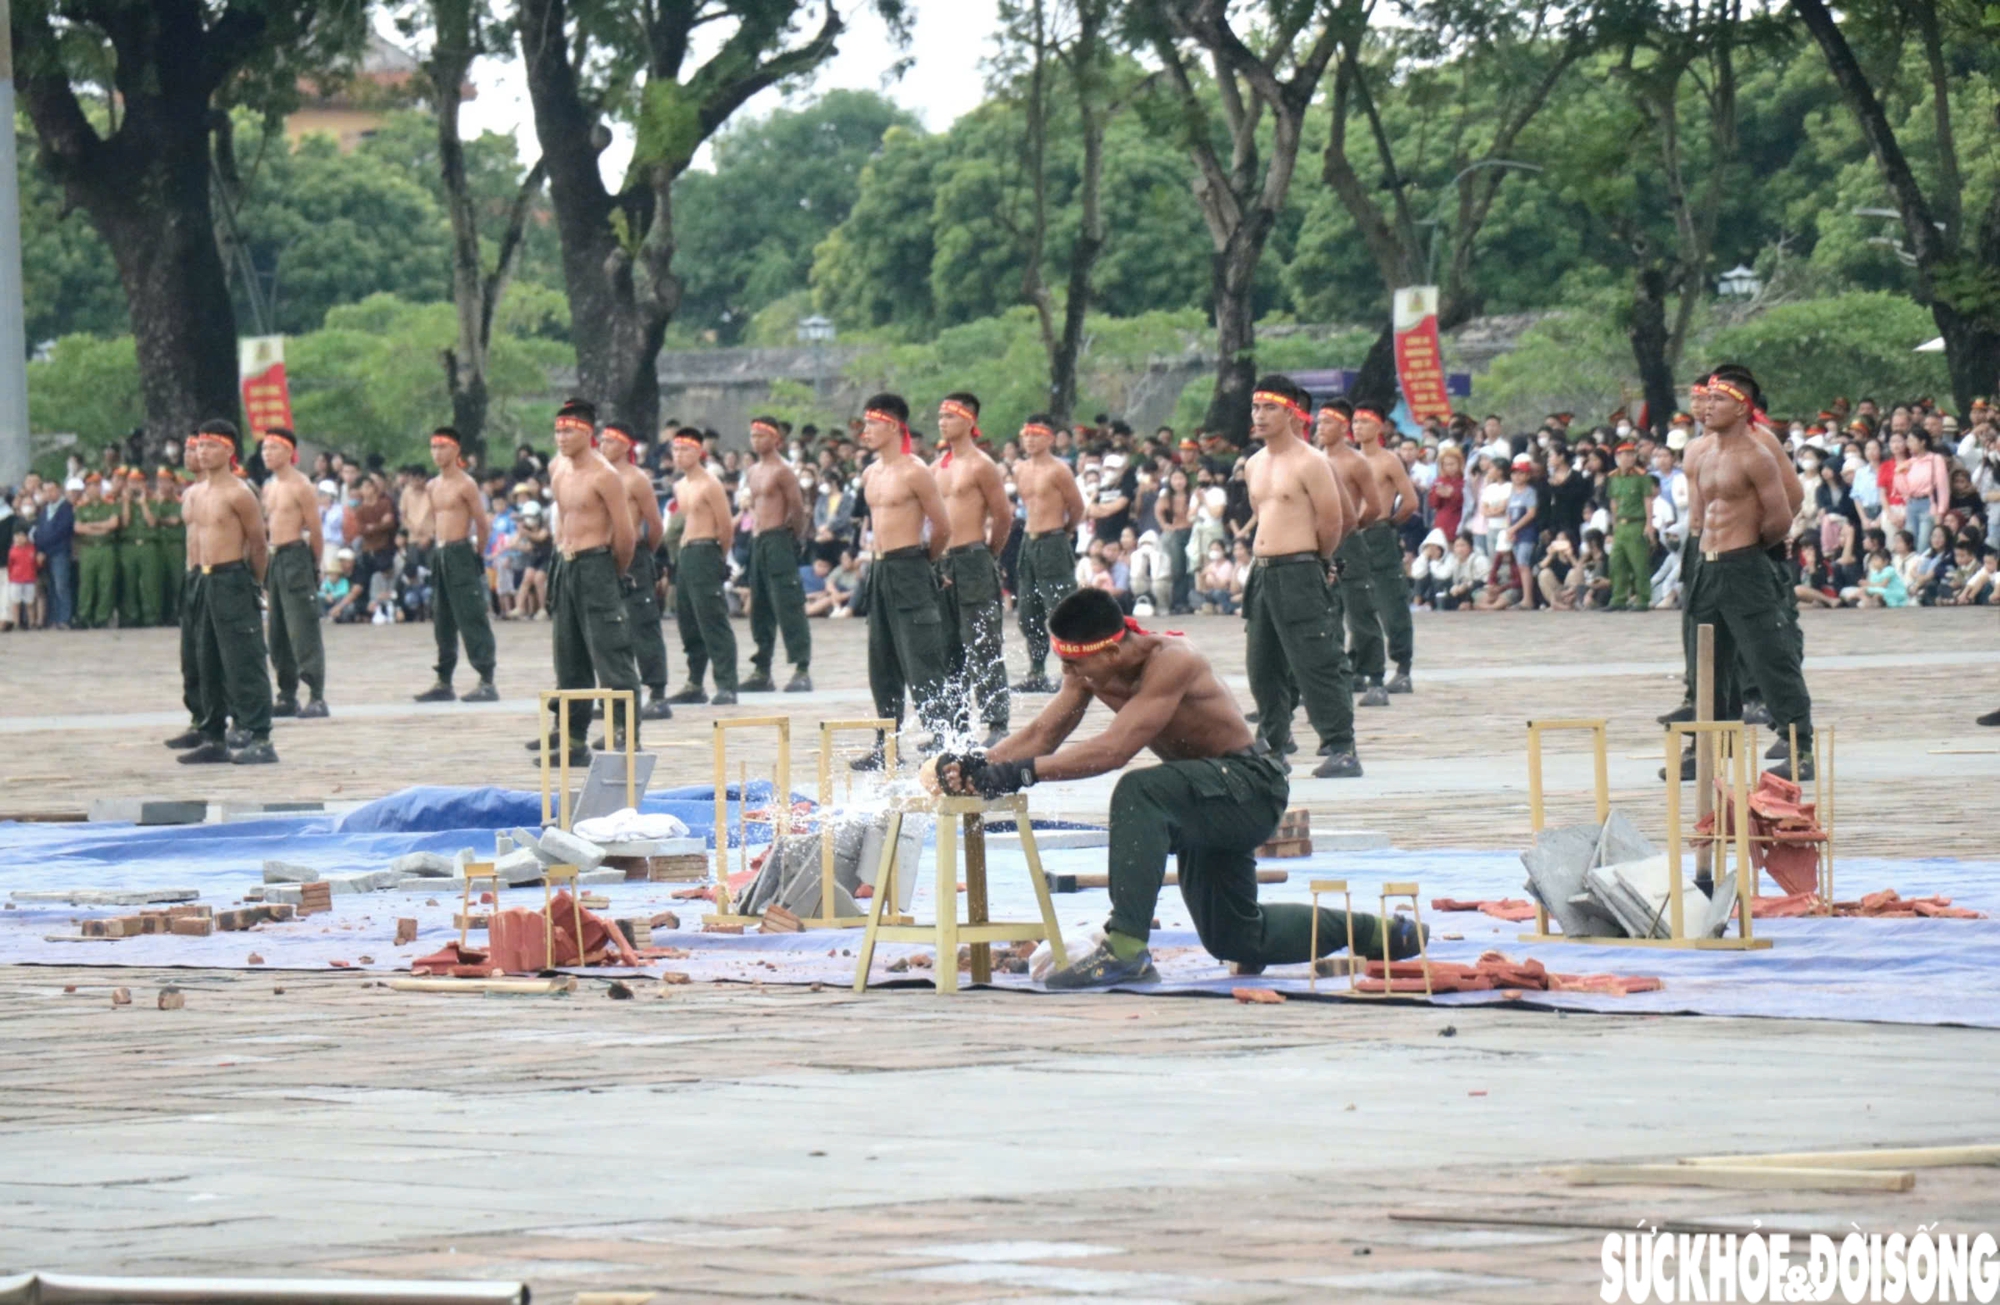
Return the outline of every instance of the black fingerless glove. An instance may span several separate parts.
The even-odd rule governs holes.
[[[991,798],[1018,791],[1033,784],[1036,778],[1033,759],[1014,761],[989,762],[982,756],[973,756],[960,770],[972,788],[982,797]]]

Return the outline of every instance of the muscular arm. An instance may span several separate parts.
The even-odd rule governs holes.
[[[1706,506],[1700,482],[1696,460],[1690,456],[1686,470],[1689,522],[1688,535],[1691,539],[1699,535],[1704,527]]]
[[[243,534],[244,559],[250,566],[253,576],[260,585],[265,581],[269,555],[268,544],[261,508],[257,496],[246,489],[233,496],[232,506]]]
[[[323,559],[324,540],[322,522],[317,507],[316,495],[308,483],[303,481],[295,487],[295,496],[299,499],[305,535],[316,571],[320,569]]]
[[[1066,529],[1073,529],[1086,518],[1086,509],[1080,488],[1067,465],[1058,462],[1055,474],[1064,503]]]
[[[1057,693],[1033,721],[988,751],[988,758],[996,761],[1017,760],[1044,756],[1055,751],[1080,723],[1093,697],[1078,678],[1065,675]]]
[[[1340,506],[1340,527],[1334,538],[1334,548],[1337,549],[1344,540],[1358,528],[1355,504],[1342,478],[1329,460],[1328,466],[1335,495]]]
[[[801,487],[795,474],[786,468],[778,477],[781,495],[785,504],[787,525],[796,539],[808,537],[811,525],[811,517],[803,498]]]
[[[1380,460],[1381,465],[1389,470],[1389,480],[1384,493],[1393,493],[1397,498],[1397,505],[1390,519],[1392,524],[1400,526],[1416,511],[1420,503],[1416,490],[1400,457],[1392,456]]]
[[[1752,423],[1750,428],[1758,443],[1771,454],[1780,471],[1780,483],[1789,514],[1796,515],[1804,499],[1804,487],[1790,458],[1772,430],[1760,424]]]
[[[477,556],[484,558],[490,540],[491,522],[485,498],[468,478],[461,492],[465,499],[476,540]]]
[[[1164,649],[1148,660],[1135,695],[1116,713],[1110,726],[1097,736],[1038,758],[1035,764],[1036,780],[1051,782],[1086,778],[1120,769],[1142,749],[1152,743],[1173,719],[1195,670],[1178,650]]]
[[[949,518],[934,478],[923,465],[912,463],[910,485],[930,525],[931,531],[929,549],[930,560],[935,561],[948,550],[951,531]]]
[[[1304,486],[1313,510],[1316,533],[1317,551],[1322,558],[1330,558],[1345,529],[1344,508],[1335,476],[1323,458],[1313,457],[1305,460]]]
[[[1775,474],[1777,467],[1768,467],[1755,477],[1760,507],[1759,543],[1767,548],[1784,541],[1788,536],[1796,507],[1788,498],[1782,478]],[[1770,461],[1783,465],[1783,459],[1773,456]]]
[[[614,473],[607,476],[592,476],[592,486],[606,513],[613,559],[618,573],[623,576],[629,566],[636,547],[636,535],[630,503],[630,497],[621,478]]]
[[[985,501],[987,518],[987,542],[989,551],[997,557],[1004,549],[1013,528],[1013,508],[1006,495],[999,465],[989,462],[980,467],[980,483]]]
[[[664,527],[657,499],[648,485],[637,494],[639,522],[645,526],[645,536],[649,549],[656,550],[662,541]]]

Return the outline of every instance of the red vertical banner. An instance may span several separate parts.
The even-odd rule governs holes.
[[[1396,365],[1405,401],[1412,417],[1420,421],[1434,416],[1448,420],[1452,412],[1446,388],[1437,324],[1438,289],[1434,285],[1398,288],[1393,295],[1393,325]]]
[[[239,338],[239,375],[248,446],[254,447],[261,438],[261,433],[275,426],[293,427],[287,378],[284,360],[284,336]]]

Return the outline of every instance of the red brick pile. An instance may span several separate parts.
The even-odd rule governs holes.
[[[1828,837],[1817,821],[1815,805],[1801,800],[1802,792],[1799,785],[1768,772],[1760,772],[1758,783],[1748,794],[1751,838],[1777,841],[1752,841],[1750,854],[1753,865],[1770,875],[1790,895],[1812,892],[1818,884],[1819,849]],[[1735,836],[1733,820],[1728,818],[1732,807],[1729,785],[1718,777],[1716,809],[1696,824],[1694,843],[1699,846],[1711,841],[1718,816],[1722,817],[1726,838]]]
[[[1473,965],[1436,961],[1429,961],[1430,987],[1434,993],[1486,991],[1490,990],[1591,992],[1620,996],[1663,989],[1663,982],[1655,977],[1605,974],[1575,975],[1548,972],[1541,962],[1531,959],[1515,960],[1495,951],[1484,952]],[[1414,960],[1386,963],[1370,960],[1366,974],[1356,985],[1363,992],[1425,993],[1425,962]]]
[[[1985,919],[1986,915],[1975,910],[1953,906],[1950,898],[1935,895],[1927,897],[1902,898],[1895,889],[1885,889],[1853,901],[1835,902],[1832,914],[1836,916],[1871,918],[1930,918]],[[1818,903],[1816,891],[1804,891],[1782,896],[1760,896],[1753,901],[1752,918],[1788,918],[1811,915]]]
[[[534,973],[554,966],[611,964],[638,968],[647,962],[614,925],[589,910],[582,910],[582,947],[575,936],[576,910],[568,893],[563,891],[554,897],[547,912],[521,907],[496,910],[489,921],[487,947],[462,946],[455,941],[434,954],[414,960],[412,974],[478,978],[510,973]]]
[[[1501,920],[1511,922],[1521,922],[1534,919],[1536,914],[1534,904],[1522,899],[1462,900],[1447,898],[1435,898],[1430,901],[1431,910],[1439,912],[1463,912],[1478,911]]]

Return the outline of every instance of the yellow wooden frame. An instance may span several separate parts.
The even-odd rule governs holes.
[[[636,808],[636,695],[632,690],[591,688],[543,690],[539,693],[537,719],[540,730],[541,801],[542,826],[547,827],[554,813],[557,826],[568,833],[572,827],[569,749],[568,745],[570,704],[579,701],[602,702],[607,738],[615,737],[616,705],[625,706],[624,753],[626,764],[626,806]],[[562,740],[561,757],[552,765],[550,733],[544,714],[552,711],[555,717],[554,736]],[[559,795],[552,804],[551,779],[556,777]]]
[[[715,912],[703,915],[704,924],[745,925],[758,923],[762,917],[735,914],[728,882],[727,806],[727,737],[731,730],[775,728],[778,734],[778,751],[775,763],[772,854],[777,854],[781,840],[790,833],[791,793],[790,789],[791,717],[780,715],[718,719],[713,722],[715,874]],[[743,869],[748,870],[750,859],[747,838],[747,786],[739,787],[739,823],[745,834],[739,841]]]
[[[1528,722],[1528,784],[1531,833],[1538,838],[1545,826],[1543,759],[1543,734],[1553,732],[1589,731],[1592,735],[1597,820],[1601,826],[1608,819],[1610,812],[1607,741],[1607,720],[1578,718]],[[1536,901],[1536,937],[1551,937],[1548,914],[1544,905]]]
[[[579,965],[584,955],[580,899],[579,868],[573,865],[555,865],[542,867],[545,926],[545,966],[553,969],[553,946],[552,881],[568,882],[572,898],[574,927],[579,949]],[[489,915],[489,949],[492,941],[491,921],[500,909],[501,890],[506,886],[499,877],[494,862],[470,862],[463,867],[464,885],[462,897],[460,947],[467,946],[474,880],[490,881],[494,898],[493,908]]]
[[[1048,941],[1057,969],[1069,964],[1033,832],[1026,795],[1017,793],[995,798],[945,796],[899,799],[892,803],[866,929],[858,955],[853,991],[865,992],[877,941],[932,942],[936,949],[933,971],[938,995],[957,993],[957,951],[961,940],[972,944],[972,981],[980,984],[991,979],[991,942]],[[912,813],[937,816],[937,902],[933,924],[884,924],[885,885],[891,885],[904,818]],[[988,921],[984,818],[995,811],[1013,813],[1041,916],[1041,923]],[[967,921],[957,919],[958,829],[962,822],[966,844]]]
[[[868,913],[852,916],[836,916],[834,909],[836,832],[828,816],[834,805],[832,762],[836,734],[870,731],[883,736],[884,775],[893,774],[897,765],[896,721],[885,718],[872,719],[824,720],[819,723],[818,791],[821,868],[820,914],[800,920],[803,928],[816,929],[865,927]],[[895,896],[895,859],[889,860],[889,878],[874,885],[874,893]],[[908,924],[911,919],[892,908],[893,923]],[[848,792],[852,793],[851,777]]]

